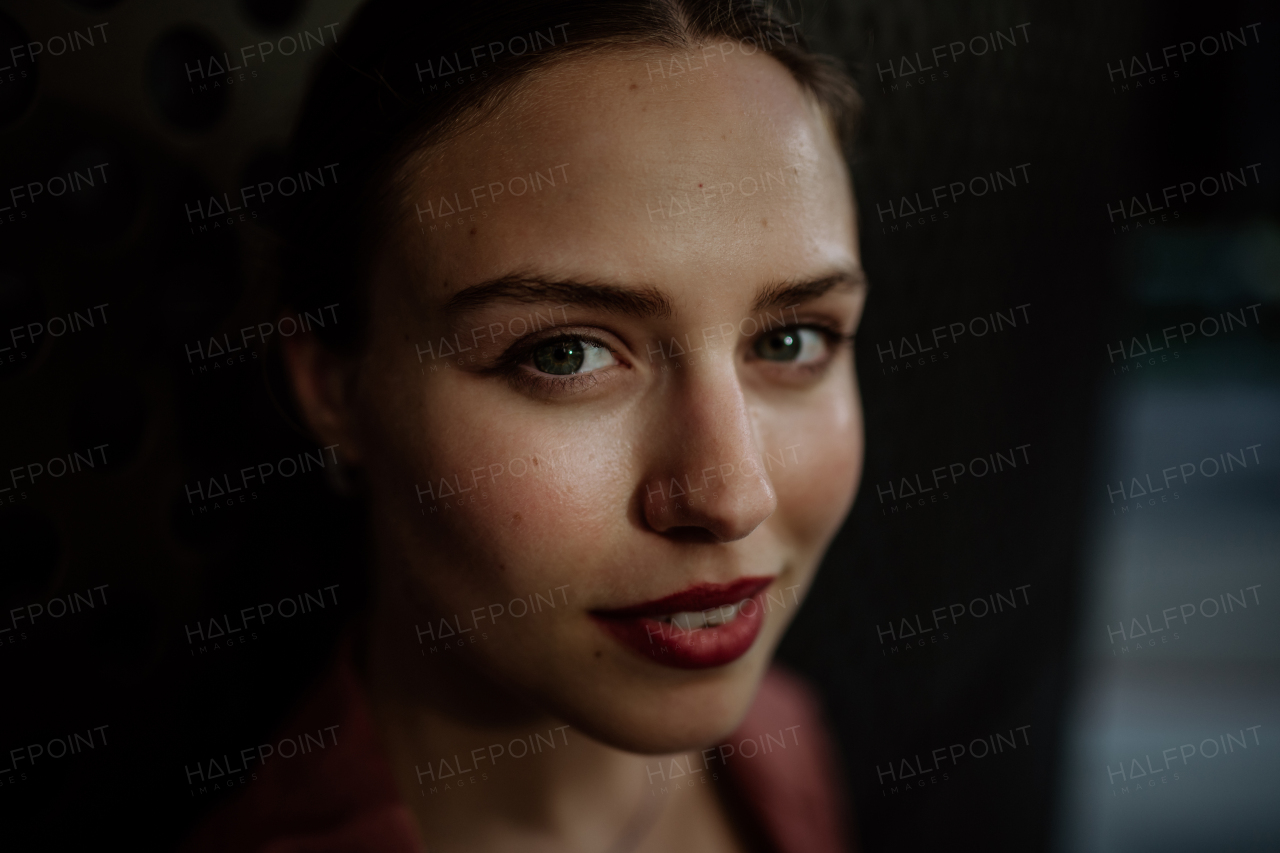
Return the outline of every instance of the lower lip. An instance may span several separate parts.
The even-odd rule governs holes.
[[[763,626],[763,605],[765,594],[763,590],[747,600],[742,611],[731,621],[721,626],[684,630],[674,623],[665,623],[650,617],[613,618],[598,616],[593,617],[602,628],[625,646],[657,663],[679,669],[703,669],[725,665],[745,655],[753,644]]]

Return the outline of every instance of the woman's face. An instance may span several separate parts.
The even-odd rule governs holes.
[[[367,476],[381,575],[379,620],[432,677],[495,687],[522,700],[503,707],[539,708],[615,746],[642,752],[668,752],[712,743],[736,727],[854,497],[862,460],[862,424],[850,342],[865,296],[848,178],[828,125],[780,63],[726,43],[677,57],[660,51],[574,60],[536,74],[481,125],[426,153],[413,165],[402,228],[388,235],[373,272],[370,345],[354,368],[350,394],[323,430]]]

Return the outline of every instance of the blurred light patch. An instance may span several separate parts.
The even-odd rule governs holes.
[[[1265,333],[1243,339],[1204,341],[1184,366],[1110,381],[1102,411],[1103,448],[1090,500],[1094,513],[1075,655],[1078,680],[1065,734],[1056,839],[1062,853],[1280,850],[1280,822],[1275,765],[1280,758],[1280,380],[1280,350]],[[1134,297],[1157,313],[1166,305],[1215,306],[1280,298],[1280,228],[1259,221],[1240,228],[1190,228],[1145,234],[1131,244],[1125,262]],[[1254,445],[1247,468],[1164,483],[1159,471]],[[1143,509],[1119,515],[1107,484],[1149,472],[1163,493],[1142,498]]]
[[[1217,306],[1248,299],[1267,302],[1280,300],[1280,225],[1270,220],[1257,220],[1240,227],[1200,226],[1148,231],[1134,235],[1121,262],[1135,299],[1146,304],[1199,304]]]

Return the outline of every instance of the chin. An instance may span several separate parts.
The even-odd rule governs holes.
[[[644,754],[668,754],[703,748],[728,740],[748,712],[774,653],[776,638],[762,635],[750,653],[727,665],[693,670],[675,667],[659,667],[636,656],[634,660],[615,661],[608,674],[577,695],[575,702],[559,703],[559,716],[595,739],[625,751]]]

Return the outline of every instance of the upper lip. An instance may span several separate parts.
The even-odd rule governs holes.
[[[767,587],[776,578],[770,577],[749,577],[722,584],[702,583],[662,598],[643,603],[615,609],[593,611],[596,615],[609,618],[657,617],[675,613],[701,611],[734,604],[754,596]]]

